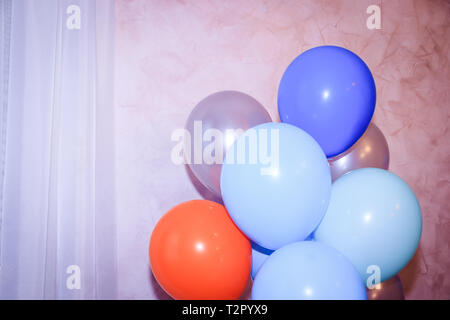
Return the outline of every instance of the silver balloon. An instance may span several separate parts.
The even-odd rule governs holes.
[[[272,121],[269,114],[259,102],[250,96],[244,93],[236,91],[222,91],[213,94],[200,101],[192,111],[186,123],[186,128],[190,135],[191,146],[189,156],[187,163],[192,172],[199,181],[218,198],[221,198],[220,187],[220,175],[222,163],[227,149],[232,145],[234,141],[238,136],[239,132],[243,132],[250,128],[260,124]]]
[[[367,288],[367,296],[368,300],[404,300],[405,298],[402,284],[400,279],[397,275],[379,284],[379,288],[375,287],[372,289]]]
[[[339,155],[328,160],[330,166],[332,178],[333,181],[337,179],[341,176],[353,170],[361,168],[370,167],[385,169],[387,170],[389,166],[389,151],[387,142],[384,136],[380,130],[375,124],[371,123],[366,131],[360,139],[347,151]]]

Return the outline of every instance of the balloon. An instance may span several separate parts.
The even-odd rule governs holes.
[[[379,288],[375,287],[371,289],[367,288],[367,292],[368,300],[405,300],[402,283],[400,279],[397,275],[379,284]]]
[[[371,123],[362,137],[347,151],[333,158],[329,159],[330,168],[333,181],[348,172],[359,168],[370,167],[385,169],[387,170],[389,165],[389,152],[388,145],[384,136],[380,130],[375,124]]]
[[[280,83],[278,93],[278,108],[281,121],[287,123],[295,125],[309,133],[320,145],[328,157],[333,157],[350,148],[362,135],[369,124],[375,109],[376,95],[375,82],[369,69],[362,59],[352,52],[344,48],[333,46],[320,46],[306,51],[297,57],[289,66],[285,72]]]
[[[251,268],[251,247],[250,242],[234,224],[223,206],[215,202],[204,200],[193,200],[181,204],[168,211],[159,221],[152,232],[149,251],[151,267],[154,275],[161,287],[171,296],[176,299],[237,299],[245,289],[248,281]]]
[[[413,257],[420,240],[422,225],[421,211],[416,197],[408,184],[396,175],[386,170],[375,168],[362,168],[350,172],[338,179],[333,184],[331,198],[327,212],[314,234],[315,240],[324,243],[331,245],[348,257],[357,268],[363,279],[367,280],[369,276],[380,276],[379,281],[383,282],[398,273]]]
[[[220,172],[224,156],[228,147],[231,146],[236,137],[231,130],[241,129],[242,134],[245,130],[260,124],[272,121],[270,116],[262,105],[252,97],[244,93],[235,91],[222,91],[210,95],[198,103],[191,113],[186,123],[186,128],[190,135],[192,140],[189,160],[188,165],[199,181],[217,197],[220,197]],[[212,158],[218,158],[218,161],[208,164],[210,161],[204,160],[204,153],[212,154]],[[218,154],[214,154],[208,151],[208,146],[217,145],[219,150],[215,150]],[[206,137],[209,130],[214,137]],[[219,137],[214,131],[221,133]],[[197,163],[195,157],[198,152]]]
[[[253,242],[251,242],[252,248],[252,262],[251,275],[252,279],[254,279],[256,275],[256,274],[262,265],[269,256],[269,255],[273,253],[275,251],[264,248]]]
[[[311,241],[291,243],[274,252],[261,267],[254,280],[252,290],[252,299],[257,300],[345,300],[349,299],[360,300],[366,300],[365,286],[357,270],[346,257],[333,248],[323,244]]]
[[[221,188],[223,201],[231,217],[238,227],[252,240],[259,245],[270,250],[275,250],[291,242],[304,240],[318,225],[326,210],[331,192],[331,177],[327,160],[322,150],[315,140],[302,130],[291,125],[280,123],[266,123],[248,130],[242,135],[238,139],[228,151],[221,171]]]

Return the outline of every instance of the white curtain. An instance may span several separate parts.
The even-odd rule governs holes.
[[[114,156],[113,125],[114,121],[112,88],[114,5],[110,0],[0,0],[1,62],[0,93],[0,299],[112,299],[116,297],[116,250],[114,196]]]

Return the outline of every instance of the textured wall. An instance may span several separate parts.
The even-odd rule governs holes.
[[[446,1],[382,1],[378,0],[314,1],[175,1],[121,0],[116,3],[116,66],[117,184],[119,271],[119,293],[121,298],[166,298],[152,278],[147,256],[149,236],[160,215],[180,202],[201,197],[191,182],[184,166],[175,166],[170,160],[170,152],[174,144],[170,139],[172,130],[182,127],[191,109],[204,97],[216,91],[234,89],[249,93],[266,107],[274,120],[278,119],[276,104],[277,87],[283,72],[292,59],[305,50],[318,45],[330,44],[343,46],[359,54],[372,70],[376,81],[378,98],[374,120],[387,137],[391,153],[391,170],[407,181],[416,193],[423,210],[424,226],[420,247],[414,259],[400,274],[408,298],[449,299],[450,295],[449,217],[450,207],[450,133],[448,129],[450,104],[449,88],[450,84],[450,3]],[[381,5],[382,30],[368,30],[366,26],[366,8],[371,4]]]

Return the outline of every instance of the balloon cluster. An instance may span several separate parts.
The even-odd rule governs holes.
[[[256,100],[245,94],[233,91],[220,92],[207,97],[194,108],[185,127],[189,136],[198,136],[199,131],[204,132],[203,139],[188,143],[184,153],[188,165],[199,181],[221,200],[223,204],[205,200],[193,200],[176,206],[163,216],[154,229],[150,242],[150,263],[156,279],[167,293],[177,299],[237,299],[245,288],[250,274],[253,279],[252,299],[366,299],[378,294],[366,293],[366,286],[380,288],[380,283],[394,277],[412,258],[419,243],[422,225],[421,211],[415,195],[406,182],[388,170],[389,150],[383,134],[371,121],[375,109],[376,95],[375,83],[369,68],[357,55],[342,47],[322,46],[308,50],[297,57],[285,71],[278,89],[278,109],[281,122],[272,122],[267,112]],[[402,297],[401,284],[382,288],[396,288],[396,293],[383,296]]]

